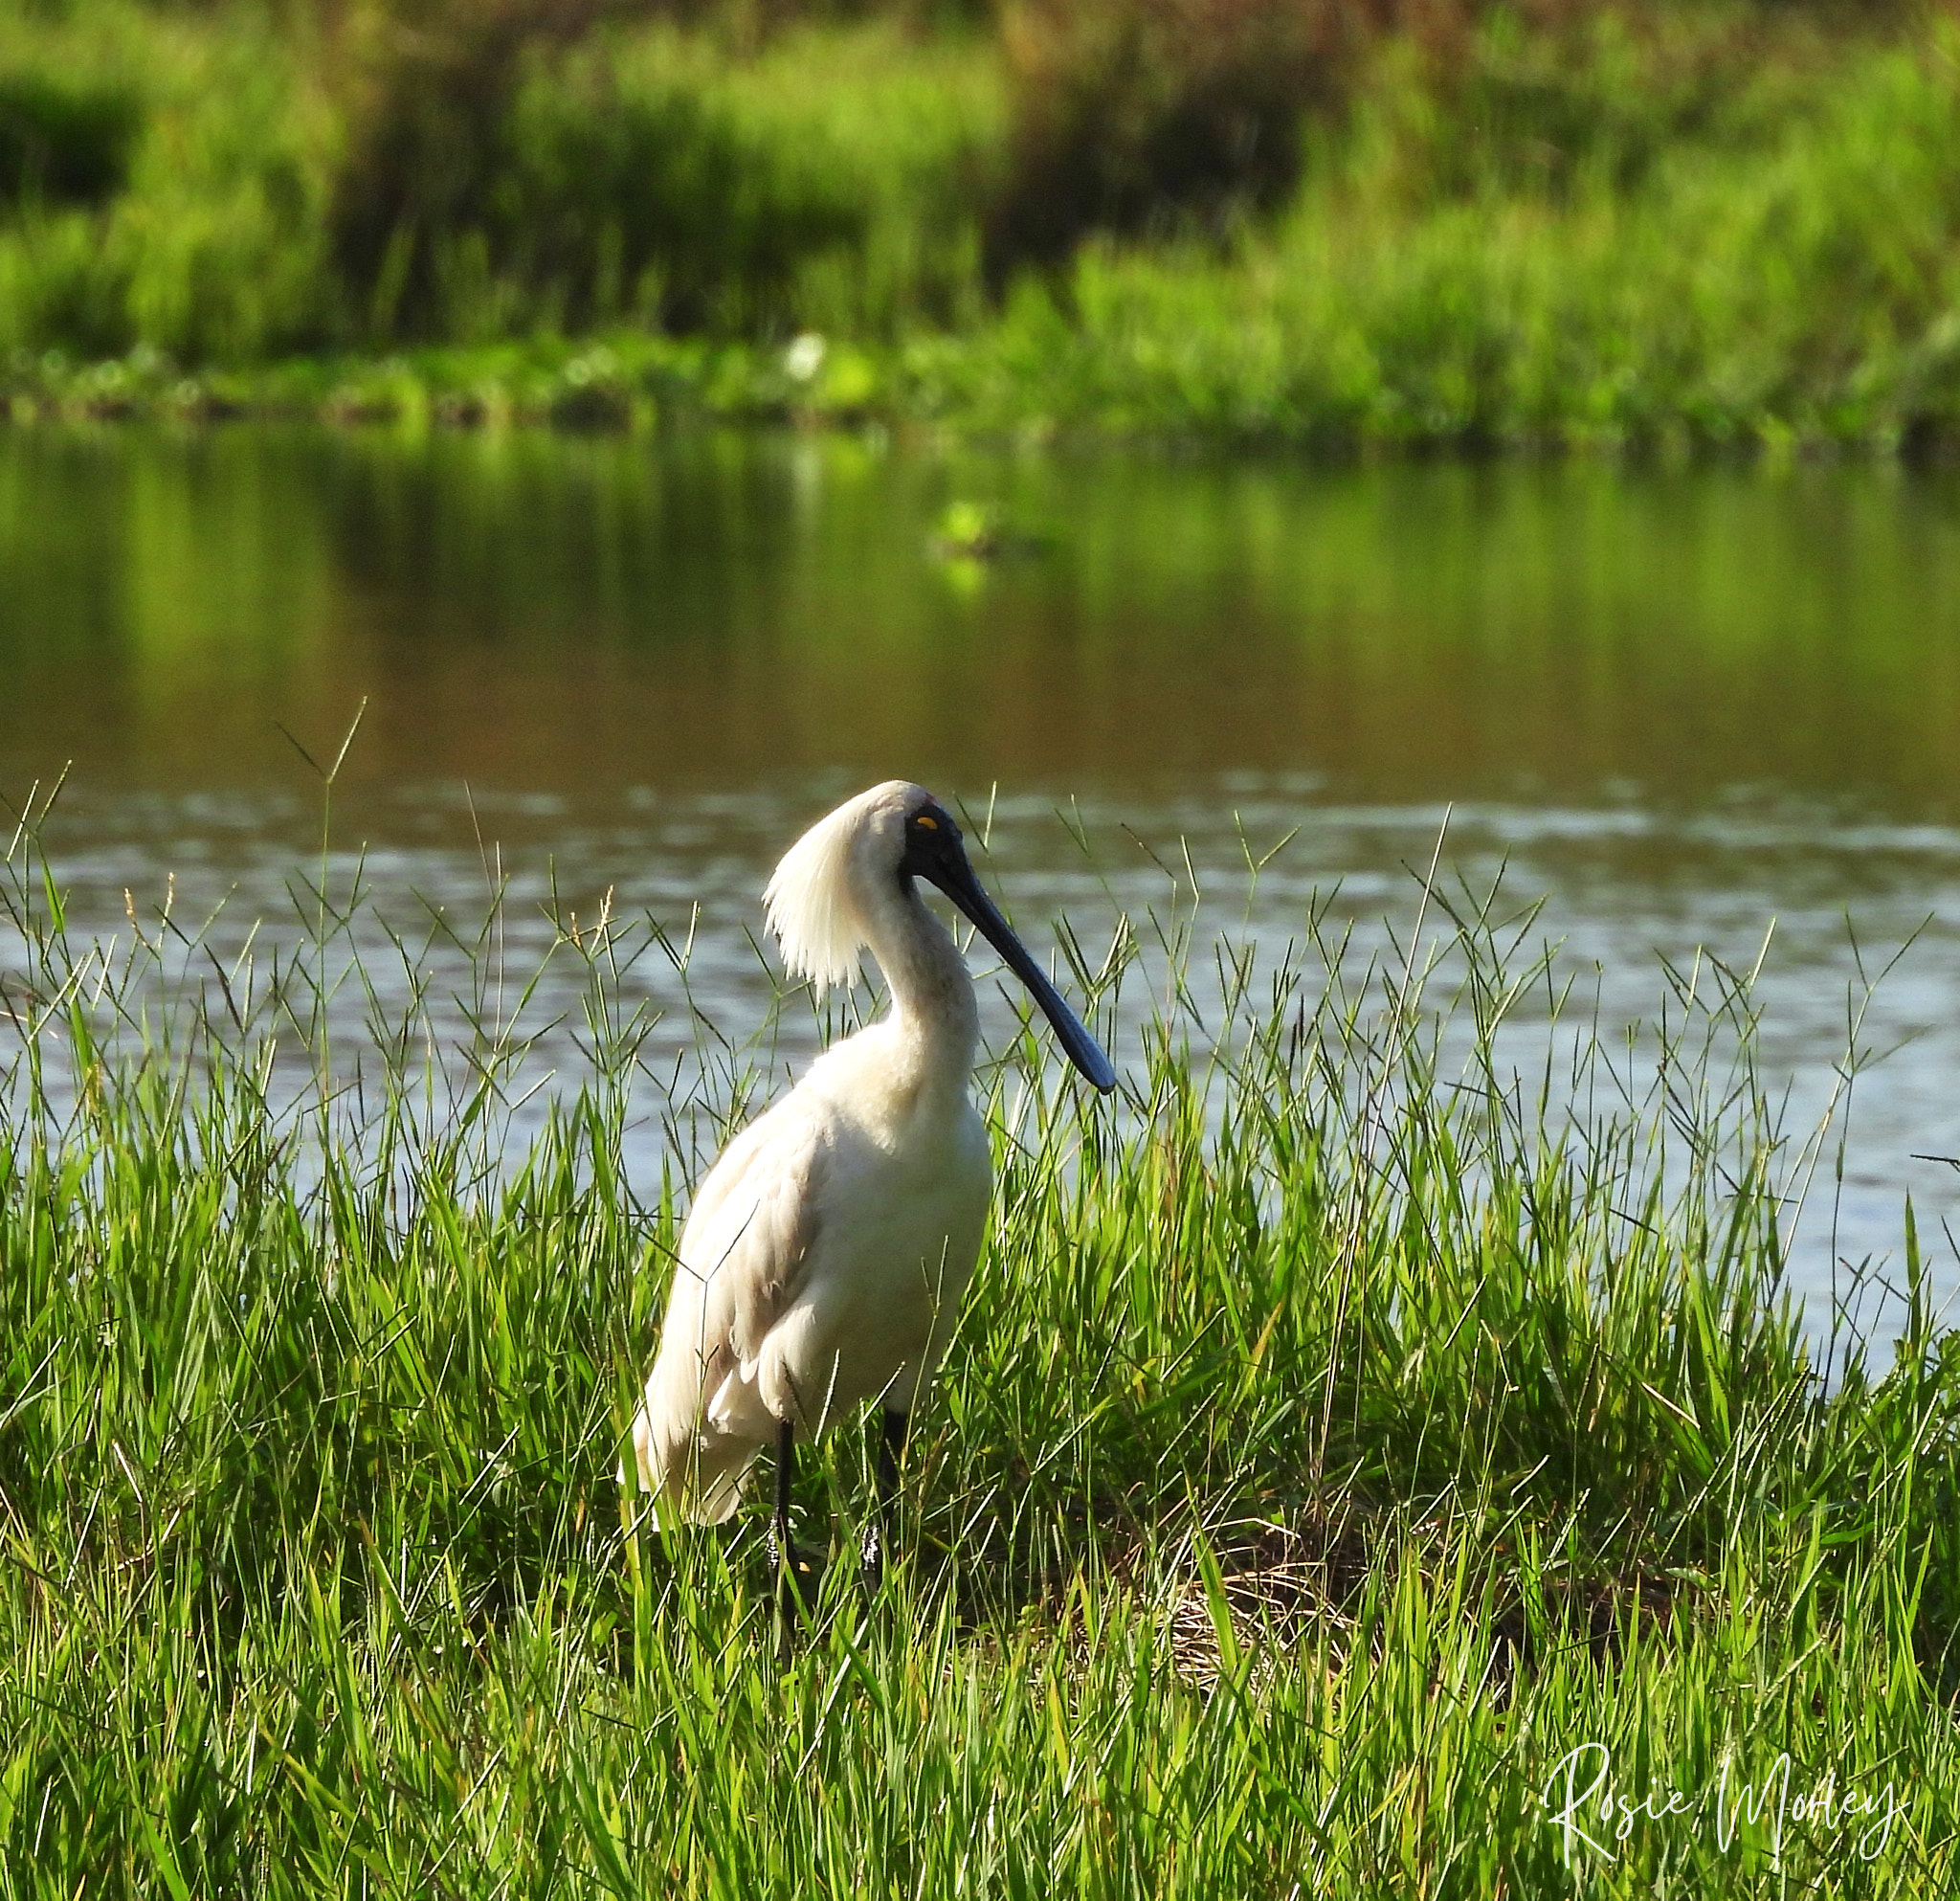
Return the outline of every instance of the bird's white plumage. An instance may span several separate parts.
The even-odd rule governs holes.
[[[795,1087],[729,1145],[702,1185],[683,1230],[660,1348],[633,1434],[641,1484],[696,1522],[721,1521],[735,1510],[748,1466],[784,1420],[813,1435],[870,1398],[908,1413],[944,1345],[979,1250],[992,1183],[987,1132],[967,1093],[978,1030],[972,985],[950,935],[899,873],[907,818],[930,801],[922,787],[893,781],[855,798],[812,828],[785,856],[767,890],[768,916],[791,969],[823,984],[850,981],[860,947],[869,946],[891,988],[892,1011],[816,1060]]]
[[[791,973],[810,979],[820,989],[847,985],[858,974],[858,952],[866,941],[856,905],[852,901],[853,861],[867,824],[876,833],[880,797],[887,788],[880,787],[846,803],[810,828],[783,857],[765,890],[765,912]]]

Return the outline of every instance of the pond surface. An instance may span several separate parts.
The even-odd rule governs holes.
[[[1944,1289],[1957,1285],[1942,1224],[1959,1204],[1960,1135],[1960,482],[1882,467],[1633,470],[1586,463],[1346,467],[1126,454],[908,451],[837,436],[400,436],[237,427],[196,433],[0,431],[0,792],[11,802],[74,762],[46,837],[85,928],[114,928],[174,884],[177,913],[291,919],[287,884],[319,845],[320,787],[280,728],[325,760],[365,697],[368,708],[333,796],[340,867],[362,846],[378,906],[481,906],[486,856],[511,879],[513,956],[549,942],[540,899],[591,911],[603,891],[696,933],[696,998],[738,1025],[760,1010],[768,981],[748,941],[768,867],[803,823],[866,782],[904,774],[992,819],[988,871],[1044,956],[1062,913],[1091,947],[1106,942],[1115,908],[1168,905],[1176,877],[1197,877],[1199,934],[1241,928],[1277,947],[1324,901],[1368,951],[1415,916],[1422,866],[1526,901],[1611,1024],[1653,1018],[1674,965],[1706,951],[1759,975],[1763,1062],[1800,1135],[1831,1099],[1863,982],[1918,931],[1869,1004],[1859,1045],[1885,1056],[1853,1088],[1842,1181],[1816,1190],[1795,1236],[1793,1273],[1826,1309],[1835,1263],[1900,1258],[1908,1192]],[[952,500],[994,506],[1022,539],[991,564],[938,559],[933,526]],[[1246,861],[1294,834],[1248,894]]]

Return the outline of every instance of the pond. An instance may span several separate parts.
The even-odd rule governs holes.
[[[590,916],[603,892],[694,933],[696,999],[736,1026],[761,1010],[769,981],[750,943],[767,869],[802,824],[863,783],[903,774],[991,819],[987,871],[1045,957],[1063,914],[1091,948],[1107,942],[1115,909],[1197,904],[1196,934],[1248,931],[1269,948],[1300,934],[1312,906],[1354,926],[1353,950],[1392,954],[1420,906],[1423,869],[1524,907],[1611,1025],[1648,1019],[1699,950],[1758,975],[1762,1062],[1800,1137],[1838,1093],[1840,1117],[1793,1246],[1793,1278],[1824,1313],[1838,1262],[1900,1262],[1908,1193],[1944,1290],[1957,1284],[1942,1225],[1959,1201],[1960,1029],[1960,480],[1882,466],[1631,468],[1590,461],[1349,465],[1102,450],[915,447],[838,435],[430,435],[244,427],[0,431],[0,786],[11,805],[73,762],[46,838],[84,928],[117,929],[133,904],[290,921],[289,882],[320,850],[321,788],[292,741],[327,759],[364,699],[368,709],[333,795],[334,863],[348,877],[358,849],[378,908],[481,906],[488,874],[510,879],[511,956],[544,950],[546,895]],[[952,502],[993,512],[1010,531],[995,560],[946,559],[934,527]],[[1867,1004],[1856,1040],[1875,1062],[1841,1101],[1850,1012],[1908,939]],[[1251,883],[1246,862],[1291,838]]]

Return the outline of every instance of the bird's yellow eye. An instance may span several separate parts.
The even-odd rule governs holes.
[[[930,815],[921,814],[915,816],[914,823],[918,826],[934,831],[938,831],[938,823]]]

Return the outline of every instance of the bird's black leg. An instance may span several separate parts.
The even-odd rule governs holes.
[[[785,1420],[779,1423],[777,1459],[775,1476],[774,1536],[779,1569],[786,1561],[790,1546],[789,1510],[793,1481],[794,1451],[792,1420]]]
[[[908,1425],[908,1414],[885,1408],[882,1417],[882,1437],[877,1464],[878,1502],[876,1515],[863,1540],[861,1573],[866,1591],[875,1593],[881,1583],[887,1556],[897,1533],[897,1509],[900,1485],[899,1463],[903,1450]]]
[[[794,1425],[787,1419],[779,1423],[774,1512],[769,1539],[775,1563],[777,1606],[786,1648],[791,1624],[806,1606],[806,1586],[814,1581],[814,1569],[809,1559],[795,1550],[790,1532],[790,1507],[794,1472]]]

